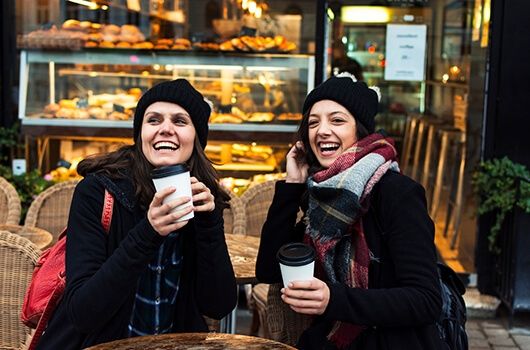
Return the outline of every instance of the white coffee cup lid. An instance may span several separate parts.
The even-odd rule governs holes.
[[[151,173],[152,178],[154,179],[163,178],[169,176],[176,175],[187,172],[190,170],[186,164],[177,164],[170,166],[166,166],[154,169]]]

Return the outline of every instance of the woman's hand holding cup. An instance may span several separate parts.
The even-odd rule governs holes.
[[[314,277],[310,280],[302,281],[291,281],[286,288],[281,289],[282,296],[281,297],[284,302],[289,305],[291,309],[298,313],[313,315],[320,315],[324,313],[329,303],[330,295],[330,290],[326,283]]]
[[[215,210],[215,199],[210,190],[205,184],[201,182],[195,177],[191,177],[191,183],[192,199],[194,211],[199,212],[209,212]]]
[[[147,213],[147,217],[151,225],[160,235],[165,236],[181,228],[187,224],[189,220],[177,221],[194,210],[192,206],[184,206],[176,210],[174,209],[190,201],[190,197],[184,196],[163,204],[164,199],[176,191],[176,187],[168,187],[158,192],[156,192],[151,202]]]

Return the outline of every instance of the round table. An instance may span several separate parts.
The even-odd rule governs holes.
[[[268,350],[266,349],[285,350],[296,350],[291,346],[267,339],[249,336],[219,333],[175,333],[169,334],[138,337],[119,340],[94,346],[85,350],[188,350],[209,349],[216,350],[229,349],[234,350],[255,349]]]
[[[260,238],[253,236],[234,234],[225,234],[225,238],[237,283],[240,284],[248,284],[257,283],[255,275],[255,270],[256,260],[260,242]]]

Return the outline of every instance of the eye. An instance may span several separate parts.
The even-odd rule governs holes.
[[[319,121],[316,119],[310,119],[308,122],[308,126],[310,127],[314,127],[318,125]]]
[[[148,118],[147,116],[146,123],[151,124],[158,124],[160,119],[156,116],[149,116]]]
[[[189,124],[190,122],[189,118],[183,116],[178,115],[174,117],[173,121],[175,125],[184,126]]]
[[[332,120],[333,123],[340,124],[345,122],[344,118],[338,117],[334,117]]]

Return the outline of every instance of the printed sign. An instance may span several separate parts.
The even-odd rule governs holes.
[[[385,80],[412,81],[424,81],[426,41],[426,37],[427,25],[405,25],[387,24],[386,45],[386,53]]]

